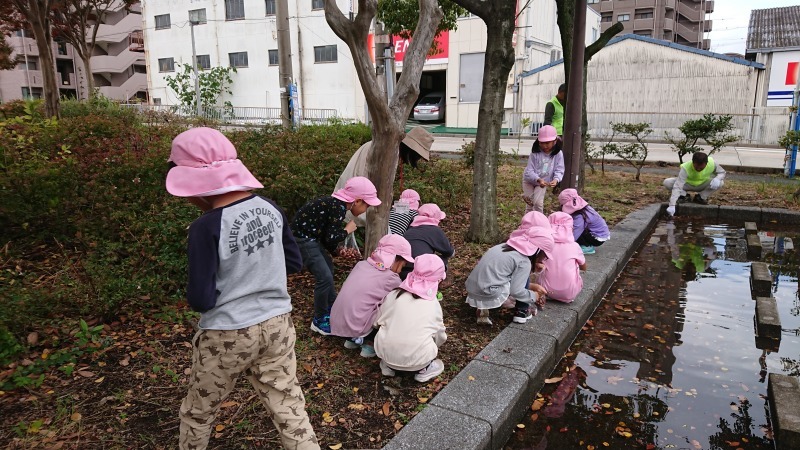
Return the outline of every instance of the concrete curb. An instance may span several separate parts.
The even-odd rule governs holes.
[[[502,449],[516,425],[550,374],[632,256],[644,242],[666,207],[666,203],[651,205],[631,213],[612,229],[612,239],[597,250],[597,254],[587,256],[588,269],[583,275],[584,287],[579,296],[570,304],[553,302],[526,324],[511,324],[503,330],[437,395],[431,400],[429,405],[405,426],[384,448],[390,450]],[[800,213],[780,209],[708,205],[680,204],[676,213],[723,222],[753,221],[761,225],[775,222],[788,225],[800,225]]]

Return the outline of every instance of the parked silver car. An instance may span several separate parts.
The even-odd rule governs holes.
[[[445,110],[446,106],[445,102],[446,98],[444,92],[433,92],[428,94],[419,101],[413,110],[414,114],[413,115],[415,120],[426,121],[441,121],[445,119]]]

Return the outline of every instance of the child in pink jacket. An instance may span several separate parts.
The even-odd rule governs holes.
[[[583,286],[580,270],[586,270],[586,261],[580,245],[575,242],[573,232],[573,219],[569,214],[562,212],[554,212],[548,218],[553,232],[554,247],[550,257],[544,261],[545,268],[538,278],[538,283],[547,290],[547,298],[567,303],[572,302],[581,290]]]
[[[401,282],[399,274],[407,262],[413,262],[410,245],[406,239],[396,234],[387,234],[380,239],[376,248],[367,260],[358,262],[346,279],[332,307],[330,317],[331,332],[335,335],[348,338],[343,345],[349,349],[361,348],[361,357],[375,357],[375,352],[372,346],[373,325],[378,313],[378,307],[388,293],[400,286]]]

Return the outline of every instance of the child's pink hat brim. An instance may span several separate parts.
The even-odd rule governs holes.
[[[170,194],[180,197],[198,197],[216,195],[234,191],[247,191],[264,187],[251,173],[237,157],[236,151],[232,143],[218,130],[203,127],[188,130],[178,135],[173,141],[169,160],[177,165],[168,172],[166,179],[166,189]]]
[[[417,257],[414,261],[414,269],[401,284],[400,288],[427,300],[437,300],[438,286],[440,281],[444,280],[446,276],[444,264],[442,260],[439,256],[431,254],[424,254]]]

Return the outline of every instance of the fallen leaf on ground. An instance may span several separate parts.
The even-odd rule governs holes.
[[[332,445],[331,446],[330,444],[329,449],[334,450],[338,450],[342,448],[342,444],[340,443]]]
[[[547,384],[551,384],[559,382],[564,378],[562,377],[552,377],[554,378],[549,378],[545,380],[546,385]]]
[[[390,413],[391,404],[388,401],[383,404],[382,409],[383,415],[388,417]]]
[[[75,422],[77,422],[81,420],[82,419],[82,415],[78,412],[74,412],[70,417],[71,420]]]

